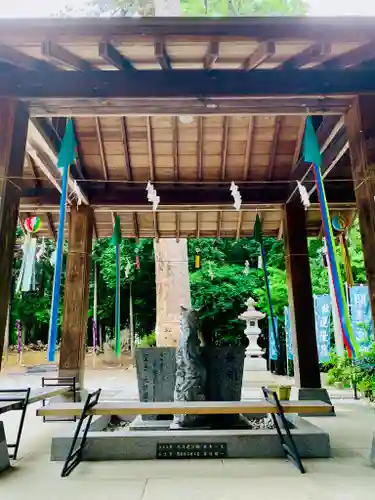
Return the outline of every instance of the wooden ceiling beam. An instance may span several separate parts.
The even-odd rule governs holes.
[[[132,71],[136,70],[130,60],[125,57],[110,43],[104,42],[100,42],[98,48],[99,56],[109,64],[115,67],[119,70],[124,71]]]
[[[173,155],[174,173],[174,177],[175,181],[179,181],[179,159],[178,138],[179,140],[178,133],[178,118],[174,116],[172,118],[171,116],[172,124],[172,143]]]
[[[219,240],[221,235],[222,219],[222,211],[220,210],[218,211],[217,226],[217,233],[216,237],[218,241]]]
[[[198,133],[197,155],[197,177],[200,182],[203,178],[203,117],[198,115],[197,119]]]
[[[295,150],[294,153],[291,172],[293,172],[296,167],[297,166],[300,159],[300,157],[302,145],[304,134],[305,128],[305,124],[306,120],[304,116],[302,119],[301,117],[301,122],[297,137]]]
[[[243,179],[244,181],[248,179],[250,167],[251,165],[251,155],[253,143],[254,120],[254,117],[250,116],[249,117],[249,122],[247,136],[245,155],[244,166],[243,175]]]
[[[331,52],[331,44],[325,43],[316,43],[311,45],[301,52],[293,56],[278,67],[278,69],[297,69],[311,63],[321,62],[327,59]]]
[[[136,211],[135,213],[134,211],[132,215],[133,219],[133,224],[135,237],[137,242],[139,241],[140,235],[138,217]]]
[[[272,142],[269,162],[268,169],[268,181],[272,180],[275,166],[275,161],[277,150],[282,120],[282,117],[278,116],[276,116],[273,137]]]
[[[244,70],[249,71],[255,69],[275,54],[275,43],[271,41],[266,41],[261,43],[260,43],[256,50],[245,60],[242,66]]]
[[[200,186],[193,182],[187,184],[178,184],[171,187],[171,184],[156,184],[156,189],[164,205],[183,205],[187,206],[196,205],[215,205],[233,207],[233,200],[227,184]],[[127,206],[135,205],[145,207],[149,207],[145,193],[144,184],[135,184],[123,183],[117,188],[106,189],[104,184],[95,183],[90,192],[90,200],[92,205],[108,206],[112,205]],[[281,204],[286,202],[289,191],[289,183],[274,181],[270,183],[260,182],[249,183],[236,182],[242,195],[242,205]],[[351,177],[346,179],[340,179],[340,182],[331,182],[327,178],[325,185],[329,202],[352,202],[354,198],[353,183]],[[31,188],[25,188],[20,192],[21,198],[34,200],[42,205],[52,205],[59,202],[59,193],[50,188],[43,189]],[[309,179],[304,182],[308,190],[314,185],[314,179]],[[290,184],[295,186],[295,181],[290,181]]]
[[[177,243],[180,239],[180,214],[181,213],[177,212],[175,214],[176,235],[176,237]]]
[[[63,47],[49,40],[42,43],[41,51],[44,56],[51,60],[59,66],[67,66],[78,71],[83,72],[87,72],[92,70],[92,67],[90,63],[74,54]]]
[[[156,41],[154,45],[154,51],[155,57],[157,60],[160,66],[163,70],[172,70],[172,65],[171,60],[167,52],[165,45],[163,41]]]
[[[223,135],[221,153],[221,180],[225,180],[226,178],[226,168],[228,151],[228,147],[229,125],[229,117],[225,115],[224,119],[223,128]]]
[[[21,52],[10,46],[0,44],[0,61],[8,64],[25,70],[34,72],[39,71],[48,71],[55,70],[53,66],[42,60],[37,59]]]
[[[175,70],[166,72],[158,70],[146,70],[130,72],[114,71],[58,71],[50,72],[47,79],[44,73],[38,72],[31,79],[29,73],[21,70],[0,70],[0,94],[30,101],[37,99],[40,104],[51,99],[63,99],[67,108],[75,108],[74,102],[86,99],[96,101],[104,100],[108,110],[108,102],[119,99],[149,99],[155,104],[155,99],[167,99],[171,105],[170,99],[201,99],[201,95],[205,96],[205,100],[218,99],[218,103],[237,97],[244,99],[257,98],[267,100],[271,97],[279,100],[286,109],[285,97],[304,98],[305,112],[309,106],[307,99],[317,98],[323,100],[320,108],[329,111],[329,99],[363,93],[375,93],[375,71],[371,70],[358,71],[350,69],[326,71],[314,69],[282,71],[275,69],[250,72],[238,70]]]
[[[239,240],[241,236],[241,232],[243,216],[243,212],[241,209],[238,213],[237,229],[236,232],[236,240]]]
[[[358,47],[354,49],[332,58],[326,61],[320,66],[325,70],[329,70],[341,68],[348,68],[358,66],[364,63],[375,60],[375,39],[367,44]]]
[[[133,179],[132,169],[129,150],[128,137],[126,118],[127,117],[121,117],[120,120],[121,131],[122,137],[123,146],[124,150],[125,166],[127,178],[128,181],[132,181]]]
[[[211,41],[209,44],[208,49],[205,56],[204,61],[203,67],[207,70],[212,68],[214,65],[219,56],[219,42],[217,41]]]
[[[150,178],[151,182],[156,180],[155,169],[155,160],[154,156],[153,139],[152,127],[151,118],[149,115],[147,118],[146,116],[147,134],[147,140],[148,150],[149,162]]]
[[[278,233],[277,238],[279,240],[281,240],[283,237],[283,228],[284,222],[283,215],[282,215],[280,220]]]
[[[102,135],[100,120],[97,116],[95,120],[96,133],[98,142],[101,161],[102,165],[103,175],[105,180],[108,181],[109,177],[108,172],[108,167],[106,159],[103,140]]]

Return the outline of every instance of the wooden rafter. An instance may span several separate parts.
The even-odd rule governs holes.
[[[271,41],[266,41],[261,43],[253,53],[247,58],[243,64],[243,69],[247,71],[253,70],[259,66],[275,54],[275,43]]]
[[[115,67],[120,70],[125,71],[131,71],[136,70],[130,60],[123,56],[112,44],[105,42],[99,42],[99,56],[103,59],[109,64]]]
[[[50,234],[55,241],[56,241],[57,235],[54,225],[51,213],[50,212],[46,212],[46,217],[49,229]]]
[[[327,43],[316,43],[311,45],[307,48],[301,52],[293,56],[280,66],[279,69],[296,69],[304,66],[311,63],[322,62],[330,55],[331,51],[331,44]]]
[[[63,47],[49,40],[42,43],[41,51],[43,55],[54,62],[60,66],[67,66],[78,71],[83,72],[91,71],[92,69],[91,64],[85,60],[77,56]]]
[[[53,66],[44,61],[39,60],[21,52],[10,46],[0,44],[0,61],[11,65],[20,68],[24,69],[28,71],[45,71],[54,70]]]
[[[273,138],[272,142],[269,162],[268,171],[268,180],[272,180],[275,165],[275,161],[278,143],[281,125],[282,118],[278,115],[275,120],[275,124]]]
[[[198,210],[196,213],[196,239],[200,239],[201,230],[200,223],[200,213]]]
[[[180,214],[181,213],[177,212],[175,214],[176,235],[176,240],[179,241],[180,239]]]
[[[154,236],[157,241],[159,240],[159,226],[158,215],[156,211],[153,211],[153,220],[154,232]]]
[[[277,239],[280,240],[282,239],[283,235],[283,230],[284,222],[283,215],[282,215],[280,220],[278,232]]]
[[[220,239],[222,223],[222,211],[220,210],[218,211],[217,226],[217,236],[216,236],[218,240]]]
[[[133,212],[132,216],[133,218],[133,224],[135,237],[137,242],[138,242],[140,237],[139,226],[138,217],[136,212]]]
[[[204,69],[211,69],[214,65],[219,56],[219,42],[217,41],[211,41],[209,44],[204,60]]]
[[[131,163],[129,151],[128,138],[127,128],[126,117],[121,117],[120,120],[122,139],[124,151],[125,165],[126,170],[127,178],[128,181],[132,181],[133,179]]]
[[[152,127],[151,118],[149,115],[146,119],[147,127],[147,142],[148,148],[149,162],[150,176],[150,180],[152,181],[156,180],[155,177],[155,160],[154,155],[153,140]]]
[[[171,60],[166,50],[165,45],[163,41],[156,41],[154,45],[154,51],[155,57],[157,60],[160,66],[163,70],[171,70],[172,68]]]
[[[172,117],[172,139],[173,155],[174,173],[174,177],[175,181],[179,181],[179,160],[178,139],[179,141],[178,132],[178,121],[177,123],[178,118],[176,117]]]
[[[367,44],[358,47],[354,49],[344,53],[327,61],[322,64],[322,67],[326,69],[341,68],[346,68],[359,65],[367,62],[375,60],[375,41],[373,40]]]
[[[241,231],[243,216],[243,212],[241,209],[238,213],[238,217],[236,233],[236,240],[240,239],[241,235]]]
[[[197,155],[197,174],[198,180],[202,180],[203,178],[203,118],[202,116],[198,116],[197,120],[198,134]]]
[[[226,166],[227,162],[228,146],[229,124],[229,117],[225,116],[224,119],[223,140],[222,139],[221,161],[221,179],[225,181],[226,175]]]
[[[305,117],[301,118],[301,124],[298,133],[295,150],[294,153],[292,165],[292,172],[293,172],[299,162],[302,144],[304,134],[305,126],[306,119],[304,118]]]
[[[243,179],[244,181],[248,179],[249,171],[250,170],[251,156],[253,140],[254,122],[254,118],[251,116],[249,116],[249,122],[247,136],[244,165],[243,175]]]
[[[100,155],[101,159],[103,174],[105,180],[108,181],[109,177],[108,172],[108,167],[105,155],[104,145],[102,135],[100,120],[97,116],[95,119],[96,132],[98,141]]]

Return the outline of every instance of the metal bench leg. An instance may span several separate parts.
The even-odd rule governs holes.
[[[0,391],[2,393],[25,393],[25,396],[21,398],[15,398],[14,401],[20,401],[20,407],[12,411],[21,411],[21,416],[18,428],[15,444],[7,444],[9,457],[11,459],[16,461],[19,449],[19,448],[23,430],[26,415],[27,407],[29,402],[30,392],[30,388],[27,389],[5,390]],[[9,451],[11,449],[13,449],[13,453]]]
[[[61,477],[67,477],[77,466],[82,460],[84,448],[87,440],[87,436],[93,416],[88,414],[88,411],[97,404],[101,393],[101,388],[96,391],[89,394],[87,398],[78,423],[76,428],[70,448],[61,473]],[[78,447],[76,446],[79,438],[82,426],[87,418],[82,436]]]
[[[70,387],[73,393],[73,401],[76,402],[77,388],[76,377],[42,377],[42,388],[49,387]],[[76,417],[62,419],[52,418],[50,421],[47,417],[43,416],[43,423],[54,422],[64,422],[71,421],[76,422]],[[46,403],[46,399],[42,399],[42,407],[45,407]]]
[[[282,448],[287,459],[290,459],[303,475],[306,471],[302,463],[301,458],[294,440],[290,431],[289,424],[285,416],[283,409],[276,392],[272,391],[265,387],[262,387],[262,389],[264,396],[267,401],[275,404],[278,410],[277,415],[271,414],[275,427],[279,437]],[[279,421],[281,421],[285,434],[284,436],[279,424]],[[287,436],[287,440],[285,439],[285,435]],[[272,398],[272,401],[269,399]]]

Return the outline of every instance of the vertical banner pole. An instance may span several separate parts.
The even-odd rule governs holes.
[[[59,305],[61,282],[62,266],[63,256],[64,236],[66,209],[67,194],[68,190],[69,165],[67,165],[63,168],[62,183],[62,190],[60,200],[60,211],[57,242],[56,253],[56,261],[54,273],[54,277],[52,299],[48,348],[48,362],[55,362],[55,355],[57,338]]]
[[[116,357],[120,357],[121,352],[120,329],[120,245],[116,245],[116,291],[115,314],[115,343]]]
[[[130,343],[131,357],[133,361],[134,360],[135,354],[135,340],[134,323],[133,302],[132,288],[132,284],[130,281],[129,286],[129,305],[130,325],[130,336],[131,334]]]
[[[272,302],[270,286],[268,277],[266,259],[265,249],[264,248],[263,243],[261,243],[261,250],[262,262],[265,279],[266,289],[268,301],[269,311],[269,315],[271,319],[272,331],[277,352],[279,363],[280,361],[280,348],[276,331],[275,318],[274,318]]]
[[[93,316],[93,322],[92,326],[93,330],[92,332],[93,336],[93,366],[95,367],[96,362],[97,344],[97,308],[98,288],[97,284],[98,276],[98,272],[97,265],[95,262],[94,267],[94,293]]]

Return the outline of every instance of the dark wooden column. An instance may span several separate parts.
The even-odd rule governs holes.
[[[59,369],[60,376],[75,376],[82,386],[83,380],[85,352],[85,341],[87,326],[87,322],[91,260],[93,225],[93,213],[91,208],[86,206],[72,207],[69,219],[69,230],[68,253],[64,299],[62,334]]]
[[[23,103],[7,99],[0,98],[0,299],[0,369],[2,357],[8,305],[10,294],[14,250],[19,204],[20,198],[19,177],[22,176],[28,125],[28,112]]]
[[[321,388],[315,327],[314,309],[308,251],[305,212],[300,200],[285,205],[284,228],[286,266],[287,275],[293,348],[295,380],[297,388]]]
[[[374,198],[375,194],[375,95],[369,95],[356,98],[346,118],[346,125],[349,142],[353,179],[362,240],[365,264],[371,302],[372,317],[375,321],[375,202]]]

